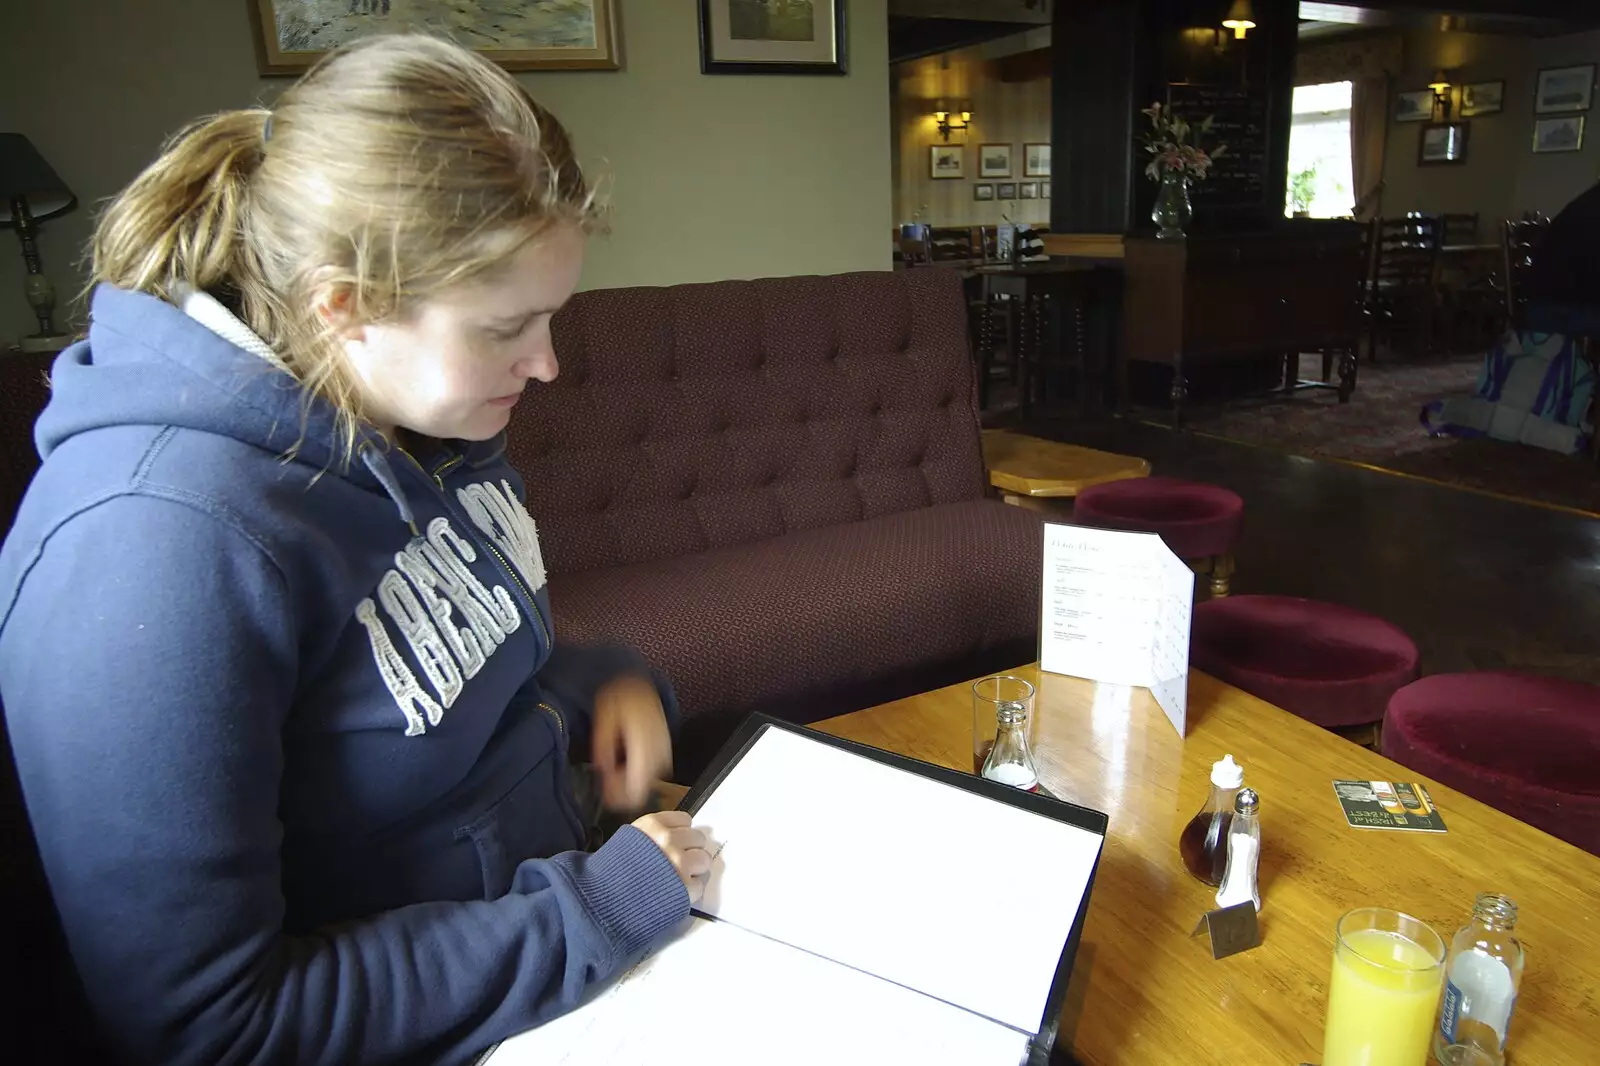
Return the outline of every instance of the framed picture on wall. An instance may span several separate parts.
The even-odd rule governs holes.
[[[1038,199],[1038,182],[1022,182],[1019,187],[1020,199]]]
[[[1017,183],[1001,183],[997,185],[997,194],[999,199],[1004,200],[1013,200],[1017,199],[1018,191]]]
[[[993,201],[995,198],[995,188],[993,184],[985,183],[980,183],[973,186],[974,201]]]
[[[930,178],[935,179],[960,179],[965,177],[963,145],[932,145],[930,149]]]
[[[702,74],[805,74],[844,75],[847,71],[845,0],[699,0]]]
[[[1395,120],[1399,122],[1424,122],[1431,121],[1435,102],[1434,92],[1430,89],[1398,93],[1396,99]]]
[[[1533,151],[1540,154],[1547,153],[1576,152],[1582,149],[1585,129],[1585,117],[1580,115],[1536,120],[1534,130]]]
[[[1493,114],[1502,112],[1505,81],[1500,80],[1463,85],[1461,92],[1461,104],[1459,114],[1464,118]]]
[[[988,143],[979,145],[979,167],[978,178],[1006,178],[1012,176],[1012,144],[1005,144]]]
[[[1051,145],[1047,143],[1025,143],[1024,176],[1029,177],[1049,177],[1051,173]]]
[[[1539,114],[1562,112],[1587,111],[1592,107],[1596,64],[1586,64],[1578,66],[1545,69],[1539,72],[1536,91],[1535,110]]]
[[[1040,182],[1040,192],[1041,198],[1047,199],[1051,199],[1051,183],[1047,182]]]
[[[1465,161],[1469,126],[1465,123],[1441,123],[1427,125],[1421,129],[1419,140],[1419,164],[1429,165],[1438,164],[1457,164]]]
[[[299,74],[333,47],[380,33],[414,31],[455,38],[508,70],[620,69],[617,0],[564,0],[560,3],[507,5],[494,0],[455,0],[450,4],[421,4],[398,0],[280,0],[250,0],[260,73],[267,75]]]

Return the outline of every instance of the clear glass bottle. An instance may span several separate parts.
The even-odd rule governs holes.
[[[1191,874],[1212,887],[1220,886],[1226,869],[1229,829],[1234,816],[1235,797],[1243,784],[1243,770],[1229,754],[1214,764],[1211,773],[1211,793],[1206,804],[1185,827],[1179,839],[1180,853],[1186,868]]]
[[[1451,1045],[1464,1045],[1484,1051],[1497,1066],[1503,1063],[1509,1026],[1524,969],[1525,951],[1513,932],[1517,919],[1517,906],[1511,898],[1491,893],[1477,895],[1471,920],[1459,930],[1452,941],[1446,965],[1446,981],[1434,1043],[1434,1054],[1440,1058]]]
[[[1261,842],[1259,819],[1259,796],[1253,789],[1243,788],[1235,796],[1234,815],[1227,837],[1227,854],[1225,872],[1215,900],[1219,908],[1231,906],[1250,901],[1259,913],[1261,906],[1258,881],[1258,873]]]
[[[1006,702],[999,705],[997,711],[997,729],[995,741],[982,766],[981,776],[1010,786],[1029,791],[1039,791],[1038,777],[1027,736],[1027,709],[1022,703]]]

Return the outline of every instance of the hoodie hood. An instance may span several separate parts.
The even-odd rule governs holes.
[[[390,465],[391,442],[370,426],[358,427],[355,452],[358,462],[348,463],[333,407],[319,397],[306,402],[304,390],[270,346],[210,295],[192,290],[181,294],[182,308],[150,295],[101,285],[94,291],[88,339],[67,349],[52,368],[52,398],[36,423],[35,438],[42,459],[71,438],[103,428],[137,425],[191,429],[229,437],[287,457],[308,468],[310,478],[330,472],[391,496],[403,521],[413,522],[412,510]],[[462,454],[467,468],[480,467],[502,458],[504,434],[485,442],[448,442]]]
[[[299,383],[278,364],[233,342],[178,308],[154,296],[101,285],[93,295],[88,339],[66,350],[53,368],[51,400],[35,426],[36,440],[42,459],[74,436],[102,428],[131,425],[173,426],[223,435],[281,454],[298,446],[296,459],[319,469],[338,466],[335,411],[320,399],[305,405]],[[265,350],[271,349],[213,300],[210,304]],[[388,449],[383,437],[365,428],[357,441]]]

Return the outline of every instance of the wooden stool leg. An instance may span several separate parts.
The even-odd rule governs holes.
[[[1230,594],[1231,579],[1234,572],[1234,558],[1231,551],[1211,558],[1210,589],[1212,598],[1224,598]]]

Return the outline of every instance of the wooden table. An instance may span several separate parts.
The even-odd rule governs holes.
[[[1450,830],[1439,835],[1349,829],[1330,785],[1338,778],[1418,780],[1421,776],[1206,676],[1191,675],[1188,739],[1180,739],[1146,692],[1040,673],[1030,666],[1017,672],[1039,682],[1039,767],[1044,785],[1058,796],[1109,814],[1110,826],[1063,1015],[1060,1042],[1087,1066],[1183,1062],[1187,1066],[1286,1066],[1319,1062],[1335,921],[1345,910],[1362,905],[1392,906],[1422,918],[1448,940],[1468,918],[1476,892],[1491,890],[1514,896],[1529,960],[1512,1024],[1511,1059],[1516,1066],[1587,1066],[1600,1059],[1600,859],[1431,781],[1427,785]],[[1207,799],[1210,764],[1227,752],[1243,763],[1246,783],[1260,792],[1263,833],[1261,947],[1215,962],[1203,937],[1189,937],[1200,915],[1214,904],[1213,891],[1186,874],[1176,849],[1180,830]],[[964,684],[822,722],[818,729],[946,766],[971,767],[971,696]],[[973,902],[945,935],[978,935],[997,898]],[[952,841],[952,845],[982,856],[982,841]]]
[[[1083,489],[1102,483],[1150,475],[1150,463],[1145,459],[1052,441],[998,429],[987,429],[982,432],[983,451],[991,485],[1000,491],[1006,503],[1047,511],[1050,502],[1076,497]]]

